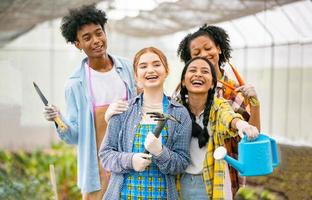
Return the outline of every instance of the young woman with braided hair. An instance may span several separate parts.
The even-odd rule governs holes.
[[[180,43],[177,51],[178,55],[183,62],[186,63],[193,58],[199,56],[207,58],[214,66],[218,80],[215,95],[220,98],[223,97],[229,102],[235,112],[241,114],[246,122],[260,129],[260,108],[259,103],[255,89],[252,85],[248,84],[241,86],[235,81],[230,79],[226,74],[223,66],[228,62],[231,57],[231,49],[229,37],[225,30],[216,26],[203,25],[196,31],[187,35]],[[229,155],[237,158],[238,151],[237,149],[240,138],[238,137],[233,137],[225,140],[225,146]],[[239,188],[239,185],[244,182],[244,179],[238,177],[238,173],[234,168],[230,167],[230,172],[232,191],[234,195]],[[222,81],[229,85],[233,86],[236,90],[230,90],[223,84],[218,81]]]
[[[224,145],[224,141],[229,138],[236,137],[239,132],[241,137],[244,132],[251,141],[259,135],[257,128],[244,121],[241,115],[234,112],[230,105],[225,99],[215,97],[215,91],[217,83],[217,76],[214,67],[210,61],[203,57],[195,57],[186,63],[182,73],[180,85],[180,95],[182,103],[188,110],[192,120],[192,135],[190,149],[191,159],[191,163],[180,177],[180,186],[181,196],[183,200],[190,199],[202,200],[203,199],[232,199],[233,195],[231,188],[231,184],[228,167],[224,160],[213,160],[213,153],[216,148]]]

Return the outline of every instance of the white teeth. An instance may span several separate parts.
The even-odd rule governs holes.
[[[196,80],[192,81],[192,84],[198,84],[202,85],[203,83],[203,81],[199,80]]]
[[[149,76],[145,78],[148,80],[153,79],[157,79],[159,77],[157,76]]]

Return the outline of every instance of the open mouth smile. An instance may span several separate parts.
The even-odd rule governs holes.
[[[149,75],[151,76],[146,76],[145,79],[148,80],[156,80],[160,77],[156,75]]]
[[[202,80],[195,79],[197,80],[192,80],[191,83],[193,86],[202,86],[204,83],[204,81]]]

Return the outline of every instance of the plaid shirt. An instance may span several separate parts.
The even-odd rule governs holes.
[[[211,108],[209,119],[209,129],[212,134],[208,143],[207,151],[204,162],[203,176],[206,187],[206,190],[208,194],[210,199],[224,199],[224,188],[225,166],[225,160],[220,160],[218,161],[213,159],[213,153],[216,148],[220,146],[224,146],[224,141],[229,138],[237,136],[237,132],[230,129],[230,125],[231,121],[235,118],[243,119],[240,114],[235,113],[228,103],[223,99],[215,98],[213,104]]]
[[[125,112],[119,115],[115,115],[110,119],[105,138],[100,148],[99,155],[102,165],[107,170],[111,171],[110,181],[106,192],[103,199],[119,199],[124,179],[124,175],[132,171],[132,157],[134,153],[132,151],[134,137],[138,125],[142,117],[142,112],[143,96],[142,94],[129,101],[129,109]],[[152,162],[156,164],[161,172],[165,175],[167,186],[167,200],[175,200],[179,198],[176,190],[175,179],[176,174],[183,172],[189,164],[190,160],[189,148],[191,137],[191,120],[188,111],[181,105],[169,99],[168,114],[172,115],[182,122],[179,124],[170,120],[167,123],[169,136],[167,141],[163,148],[162,153],[158,156],[152,156]]]
[[[216,89],[216,93],[217,97],[221,98],[225,98],[232,107],[235,112],[241,114],[246,122],[247,120],[248,122],[250,115],[250,108],[241,93],[236,94],[227,89],[219,82],[218,81]],[[232,192],[234,196],[237,191],[242,183],[243,185],[245,181],[245,177],[240,177],[237,170],[230,165],[229,166],[229,173],[230,173]],[[237,159],[238,157],[238,144],[240,140],[240,136],[236,136],[225,140],[224,145],[227,150],[228,155],[232,157]],[[235,87],[235,88],[240,86],[235,82],[236,81],[230,79],[225,73],[225,71],[222,71],[223,73],[221,80]]]

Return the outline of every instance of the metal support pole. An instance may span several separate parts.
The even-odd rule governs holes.
[[[263,28],[266,32],[267,32],[271,39],[271,46],[270,44],[271,50],[271,60],[270,65],[271,69],[270,78],[270,94],[269,111],[269,133],[273,134],[272,133],[272,127],[273,113],[273,109],[274,97],[273,99],[274,91],[274,66],[275,46],[274,36],[273,35],[263,22],[256,16],[258,15],[253,15],[257,21]]]
[[[231,24],[237,32],[241,37],[243,39],[244,43],[243,49],[244,53],[243,70],[243,76],[245,77],[245,81],[248,77],[248,72],[247,68],[248,56],[247,40],[246,38],[241,31],[234,22],[234,21],[231,20],[230,22]]]
[[[299,100],[300,104],[299,107],[299,112],[298,116],[299,120],[299,131],[298,129],[299,134],[299,138],[304,138],[302,137],[302,123],[303,103],[303,57],[304,51],[303,44],[301,41],[301,40],[304,36],[304,35],[300,30],[300,29],[289,14],[285,11],[283,7],[279,6],[281,12],[286,18],[297,33],[298,35],[298,43],[300,46],[300,61],[299,88]],[[288,64],[287,78],[288,83],[286,83],[288,86],[286,89],[288,92],[285,94],[289,95],[289,86],[290,86],[289,79],[289,71],[291,68],[292,67]],[[287,115],[285,116],[288,116],[288,108],[289,104],[288,97],[287,95],[286,101],[287,105],[286,106]],[[289,120],[285,120],[285,125],[286,135],[288,135],[287,126],[288,123],[286,122]],[[278,4],[277,0],[276,3]],[[290,54],[290,49],[289,52]],[[289,57],[288,60],[289,62]]]

